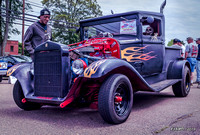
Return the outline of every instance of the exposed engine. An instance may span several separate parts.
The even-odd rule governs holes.
[[[82,42],[77,43],[68,45],[68,46],[73,47],[68,51],[72,51],[70,53],[70,55],[72,59],[76,59],[77,57],[74,53],[78,54],[83,53],[82,54],[91,56],[95,57],[104,58],[104,59],[106,58],[113,57],[120,58],[120,50],[118,42],[115,39],[111,38],[90,38],[92,39],[82,41]]]
[[[72,49],[69,49],[70,53],[69,54],[71,59],[72,79],[73,82],[71,83],[73,84],[78,76],[84,72],[84,71],[87,67],[89,65],[93,62],[100,59],[113,58],[120,58],[120,50],[118,42],[114,39],[113,38],[109,38],[103,37],[105,38],[92,38],[88,40],[85,40],[81,42],[73,44],[68,45]],[[100,84],[93,82],[94,83],[85,84],[82,91],[83,92],[79,94],[83,97],[81,100],[84,99],[84,101],[97,102],[98,93],[99,87],[100,89]]]
[[[71,68],[73,73],[72,76],[72,80],[74,80],[78,75],[82,74],[85,68],[93,62],[100,59],[113,58],[120,58],[120,52],[119,43],[115,39],[107,37],[103,37],[101,38],[92,38],[88,40],[84,40],[84,41],[73,44],[67,45],[70,47],[69,51],[69,55],[71,59],[71,63],[72,67]]]

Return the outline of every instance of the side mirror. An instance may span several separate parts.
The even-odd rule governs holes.
[[[146,22],[150,24],[154,22],[154,17],[150,16],[146,17],[143,17],[139,20],[142,22]]]
[[[146,20],[147,20],[147,22],[151,24],[152,23],[154,22],[154,18],[152,16],[148,16]]]

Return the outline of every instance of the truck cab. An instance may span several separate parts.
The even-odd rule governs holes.
[[[152,75],[156,75],[162,73],[163,71],[165,52],[165,19],[162,13],[149,12],[141,11],[134,11],[132,12],[117,14],[92,19],[81,21],[80,24],[80,33],[81,40],[87,40],[87,39],[100,36],[101,33],[109,33],[112,37],[118,41],[120,49],[120,58],[130,63],[143,77],[147,77]]]

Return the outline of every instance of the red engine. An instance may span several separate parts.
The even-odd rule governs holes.
[[[89,56],[104,57],[104,58],[113,57],[120,58],[120,49],[119,44],[116,40],[112,38],[108,38],[104,37],[105,38],[92,38],[88,40],[85,40],[81,42],[74,44],[70,44],[69,46],[75,45],[79,47],[74,48],[69,50],[70,51],[81,48],[85,47],[90,46],[94,47],[94,52],[89,54],[91,55]]]

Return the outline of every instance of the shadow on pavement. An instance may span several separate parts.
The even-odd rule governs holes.
[[[137,111],[138,110],[145,109],[143,108],[148,108],[156,104],[164,101],[170,98],[176,98],[173,94],[169,93],[163,93],[147,92],[138,92],[134,94],[133,107],[133,109]]]
[[[10,117],[16,117],[21,119],[25,121],[37,121],[38,123],[42,122],[46,122],[50,124],[52,124],[56,126],[61,127],[65,125],[67,127],[72,127],[77,126],[90,128],[97,127],[105,127],[114,126],[110,124],[108,124],[103,120],[98,112],[98,111],[93,110],[86,107],[68,106],[65,108],[61,108],[54,106],[44,106],[39,110],[29,111],[19,110],[21,109],[16,106],[18,105],[13,105],[11,106],[13,107],[0,110],[0,115],[7,115]],[[133,110],[138,111],[142,110],[142,109],[151,107],[152,106],[169,98],[174,98],[174,96],[167,93],[156,93],[138,92],[140,93],[135,93],[134,98]]]

